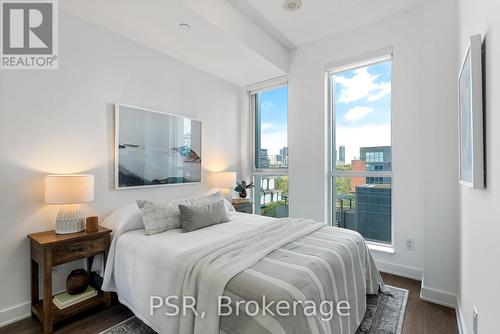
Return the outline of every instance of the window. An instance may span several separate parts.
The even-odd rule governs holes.
[[[280,85],[265,89],[251,94],[252,105],[254,118],[254,136],[255,140],[254,163],[254,198],[255,214],[277,217],[288,217],[288,87],[284,84]]]
[[[337,226],[358,231],[369,241],[388,244],[392,244],[392,161],[391,126],[391,101],[392,55],[383,55],[371,60],[335,68],[329,72],[330,100],[331,175],[332,223]]]

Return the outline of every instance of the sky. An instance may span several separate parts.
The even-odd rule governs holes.
[[[334,100],[336,128],[335,132],[337,152],[340,145],[344,145],[346,149],[346,164],[359,157],[359,148],[366,146],[391,146],[391,61],[384,62],[335,74],[334,83]],[[288,145],[287,135],[288,87],[284,86],[279,88],[259,93],[261,116],[261,147],[267,149],[269,155],[278,155],[280,149]]]
[[[337,151],[342,144],[346,147],[346,163],[350,163],[350,161],[359,158],[359,148],[373,146],[391,146],[391,60],[377,64],[338,73],[334,75],[334,96],[335,118],[336,127],[335,132],[336,147]]]
[[[287,134],[288,114],[288,90],[287,85],[273,90],[263,92],[259,94],[261,117],[261,147],[268,150],[268,155],[278,155],[280,149],[288,146]]]

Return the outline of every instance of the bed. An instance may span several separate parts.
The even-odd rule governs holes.
[[[229,211],[230,222],[212,226],[186,233],[179,228],[152,235],[145,235],[139,209],[134,204],[117,210],[105,220],[104,225],[113,229],[114,235],[104,276],[103,290],[116,292],[120,302],[128,307],[140,319],[158,333],[201,333],[206,334],[225,333],[229,334],[244,333],[329,333],[354,334],[362,320],[366,309],[366,294],[376,294],[384,286],[364,239],[356,232],[327,226],[305,219],[277,219]],[[192,296],[196,298],[197,316],[192,312],[182,315],[165,315],[166,311],[173,309],[173,305],[182,306],[181,300],[169,300],[172,308],[156,308],[167,296]],[[337,307],[341,301],[349,304],[348,316],[341,315],[337,309],[332,313],[317,309],[305,312],[305,303],[310,302],[322,308]],[[289,306],[296,302],[298,310],[287,312],[277,312],[277,302],[281,300],[287,301]],[[232,314],[221,316],[215,311],[221,303],[218,297],[224,295],[225,311],[232,310]],[[252,301],[258,312],[245,310],[244,301]],[[262,296],[267,297],[267,303],[272,302],[266,313]],[[331,301],[336,303],[328,304],[322,301]]]

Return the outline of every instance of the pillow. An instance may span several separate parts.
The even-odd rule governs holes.
[[[232,205],[229,201],[224,198],[221,192],[217,192],[206,196],[202,196],[185,199],[173,200],[175,201],[155,202],[156,203],[164,203],[171,202],[185,205],[189,206],[193,206],[202,204],[206,204],[208,202],[216,202],[220,200],[224,200],[224,205],[227,211],[236,211]],[[145,200],[137,200],[137,206],[141,209],[147,201]]]
[[[179,212],[177,205],[169,202],[153,202],[143,201],[141,211],[142,220],[144,225],[146,235],[151,235],[181,227]]]
[[[181,228],[181,223],[179,205],[183,205],[191,207],[199,207],[221,201],[223,201],[223,205],[228,212],[233,210],[231,203],[224,199],[221,192],[217,192],[210,195],[172,201],[162,202],[154,202],[142,200],[137,200],[137,205],[141,210],[142,222],[143,220],[146,235],[150,235],[163,232],[172,229]],[[228,204],[231,209],[226,208]]]
[[[180,204],[179,206],[181,223],[184,231],[189,232],[206,227],[227,222],[230,221],[226,212],[223,199],[217,202],[204,205],[200,207],[191,207]]]

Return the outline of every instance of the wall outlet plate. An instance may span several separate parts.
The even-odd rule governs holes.
[[[473,306],[473,334],[478,334],[478,313],[475,306]]]
[[[415,241],[416,240],[410,238],[406,239],[406,249],[410,251],[414,251],[415,249]]]

